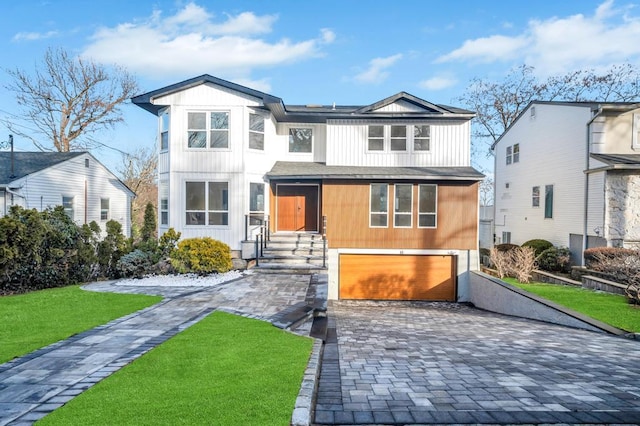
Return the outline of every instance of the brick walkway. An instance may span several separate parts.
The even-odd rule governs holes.
[[[198,321],[217,308],[266,320],[278,319],[278,313],[288,306],[305,300],[310,279],[309,275],[262,275],[256,274],[214,287],[206,288],[182,287],[171,288],[161,287],[133,287],[117,286],[112,283],[95,283],[86,287],[91,290],[130,293],[158,294],[166,297],[161,303],[111,322],[11,361],[0,365],[0,425],[14,425],[31,424],[164,341]]]
[[[315,420],[317,424],[333,424],[492,423],[496,424],[579,423],[640,423],[640,342],[532,321],[497,315],[456,304],[348,302],[329,302],[329,338],[325,348],[317,398]]]

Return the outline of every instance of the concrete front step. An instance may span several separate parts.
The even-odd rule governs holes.
[[[260,262],[282,264],[293,264],[291,265],[308,264],[321,265],[323,261],[323,256],[317,256],[289,255],[273,254],[265,252],[261,258],[260,257]]]
[[[267,248],[263,249],[263,253],[275,256],[291,255],[296,256],[317,256],[322,257],[323,250],[322,247],[316,247],[312,248],[308,247],[293,247],[289,248],[281,247],[268,246]]]
[[[320,265],[310,264],[295,264],[273,263],[265,263],[261,262],[254,269],[262,273],[285,274],[309,274],[326,272],[326,268],[324,268]]]

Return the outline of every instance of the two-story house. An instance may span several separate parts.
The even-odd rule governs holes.
[[[569,247],[575,264],[581,264],[583,248],[601,246],[640,247],[640,105],[632,103],[556,102],[534,101],[529,104],[493,146],[495,153],[495,226],[497,241],[521,244],[530,239],[539,238],[546,239],[555,245]]]
[[[284,105],[283,99],[208,75],[204,75],[132,98],[133,103],[158,116],[159,152],[159,233],[173,227],[185,237],[209,236],[227,243],[235,251],[240,252],[247,237],[246,217],[268,217],[272,233],[294,232],[325,233],[328,250],[329,298],[468,300],[468,272],[478,266],[478,183],[484,176],[470,166],[470,122],[473,112],[431,103],[403,92],[367,106]]]
[[[30,209],[41,211],[51,207],[62,206],[69,217],[78,225],[87,224],[94,221],[105,231],[107,221],[116,220],[121,224],[124,235],[131,236],[131,201],[135,194],[107,168],[88,152],[0,152],[0,217],[8,213],[11,206],[17,205]]]

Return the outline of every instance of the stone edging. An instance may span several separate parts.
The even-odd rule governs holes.
[[[313,399],[317,388],[317,383],[320,372],[321,361],[321,356],[323,348],[323,342],[319,339],[314,339],[312,351],[309,359],[295,404],[290,423],[293,426],[309,426],[312,422]]]

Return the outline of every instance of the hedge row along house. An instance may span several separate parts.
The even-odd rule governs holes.
[[[203,75],[132,98],[133,103],[158,116],[159,194],[159,234],[172,227],[186,237],[208,236],[226,242],[237,256],[254,257],[252,228],[247,226],[268,219],[270,232],[276,235],[289,233],[325,235],[330,299],[468,300],[468,272],[478,268],[478,187],[483,175],[470,166],[470,121],[475,113],[458,108],[433,104],[404,92],[365,106],[286,105],[280,98],[208,75]]]

